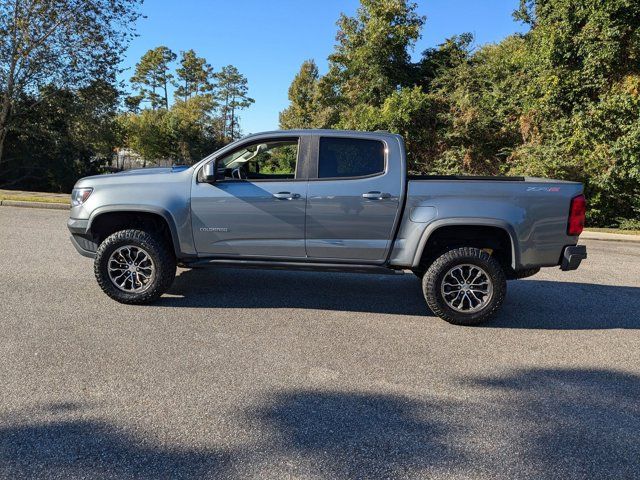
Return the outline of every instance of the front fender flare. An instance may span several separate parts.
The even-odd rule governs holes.
[[[149,205],[134,205],[120,204],[116,205],[107,205],[99,207],[92,212],[88,220],[85,232],[90,233],[92,225],[96,218],[103,214],[110,213],[128,212],[147,213],[158,215],[166,221],[170,231],[176,257],[179,258],[186,256],[180,251],[180,240],[175,219],[169,211],[160,207]]]

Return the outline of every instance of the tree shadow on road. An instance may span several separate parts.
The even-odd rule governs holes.
[[[539,472],[531,478],[596,479],[611,479],[638,478],[640,470],[640,376],[606,369],[574,369],[534,368],[515,371],[505,376],[469,379],[468,384],[495,392],[505,400],[498,404],[491,416],[510,426],[516,433],[514,446],[519,455],[511,459],[516,469],[519,462]]]
[[[79,405],[53,405],[47,419],[37,419],[33,411],[25,411],[21,418],[0,416],[0,478],[245,478],[324,477],[341,479],[380,478],[515,478],[612,479],[635,478],[640,470],[640,376],[612,370],[544,368],[530,368],[483,376],[471,376],[453,381],[448,390],[410,388],[411,394],[379,391],[352,391],[329,385],[272,390],[249,405],[238,405],[238,422],[252,430],[252,442],[230,450],[215,448],[214,434],[197,449],[177,442],[160,444],[156,438],[106,421],[67,418],[83,412]],[[208,423],[201,428],[216,433],[217,425]],[[176,410],[172,415],[187,415]]]
[[[419,281],[412,275],[396,276],[341,273],[302,272],[223,268],[201,268],[182,271],[165,297],[156,305],[173,307],[232,308],[295,308],[421,316],[432,315],[425,302]],[[488,323],[486,327],[545,329],[579,329],[640,328],[640,288],[538,280],[509,281],[507,297],[503,309],[495,320]]]
[[[452,429],[462,427],[449,425],[438,413],[448,407],[442,403],[425,402],[397,395],[334,391],[297,390],[276,393],[254,414],[272,434],[272,448],[278,457],[303,458],[313,465],[317,473],[322,472],[326,478],[394,478],[406,472],[418,472],[435,465],[443,469],[456,467],[466,462],[463,453],[447,440],[453,435]]]
[[[81,419],[55,419],[47,421],[13,421],[9,418],[0,418],[0,478],[138,478],[142,479],[219,477],[224,475],[229,466],[230,454],[224,451],[212,450],[196,450],[187,448],[159,446],[149,439],[132,435],[106,422]],[[67,411],[67,406],[54,406],[48,410],[53,413]]]
[[[276,393],[256,414],[272,433],[272,447],[280,458],[304,458],[314,465],[315,472],[333,478],[441,478],[517,478],[612,479],[633,478],[640,470],[640,377],[608,370],[524,369],[503,376],[463,379],[460,387],[468,392],[456,399],[427,391],[420,397],[337,391],[297,390]]]

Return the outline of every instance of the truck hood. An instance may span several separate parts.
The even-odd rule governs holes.
[[[175,172],[173,168],[163,167],[153,167],[151,168],[143,168],[127,170],[111,174],[109,174],[113,176],[134,175],[146,175],[163,174]]]
[[[115,183],[121,179],[124,181],[129,179],[132,177],[144,177],[146,178],[155,176],[158,177],[180,173],[190,168],[186,166],[175,166],[173,167],[158,167],[133,169],[115,173],[90,176],[80,179],[75,186],[76,188],[98,184]]]

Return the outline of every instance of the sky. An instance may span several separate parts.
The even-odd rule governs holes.
[[[278,128],[278,113],[288,105],[287,90],[302,62],[307,59],[315,59],[321,74],[327,71],[327,57],[333,49],[337,28],[336,23],[341,12],[351,16],[356,12],[359,0],[146,0],[141,10],[145,18],[139,19],[136,29],[139,36],[131,44],[124,58],[122,79],[129,79],[138,60],[149,49],[164,45],[177,53],[192,48],[218,71],[224,65],[233,64],[248,78],[249,94],[256,102],[240,114],[242,131],[246,134]],[[426,15],[427,20],[413,53],[414,60],[427,48],[436,46],[452,35],[468,32],[474,33],[476,46],[498,41],[515,32],[524,30],[523,26],[513,20],[511,14],[518,5],[520,0],[417,0],[419,14]]]

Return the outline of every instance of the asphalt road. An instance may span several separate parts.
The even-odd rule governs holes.
[[[91,260],[79,256],[70,244],[65,225],[67,212],[0,206],[0,478],[487,478],[623,479],[640,478],[640,244],[589,241],[589,258],[576,273],[549,269],[530,279],[510,283],[504,310],[490,325],[476,328],[454,327],[432,316],[424,304],[418,282],[411,274],[399,277],[229,269],[181,270],[170,292],[154,306],[122,306],[102,294],[93,277]]]

